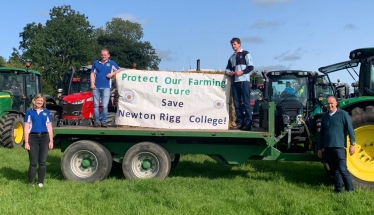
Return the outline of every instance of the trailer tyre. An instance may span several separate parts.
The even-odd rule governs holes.
[[[64,153],[61,160],[61,169],[63,174],[66,179],[71,180],[77,181],[88,182],[100,181],[106,178],[109,174],[111,170],[112,166],[112,157],[109,151],[103,146],[97,142],[85,140],[81,140],[74,143],[67,148]]]
[[[140,142],[131,147],[126,153],[123,159],[122,168],[124,176],[128,179],[145,179],[150,178],[165,179],[168,175],[170,171],[171,167],[171,159],[169,154],[164,148],[157,144],[150,142]]]
[[[23,145],[24,129],[24,124],[23,119],[20,115],[16,114],[9,114],[4,116],[3,116],[0,121],[0,144],[6,148],[10,148],[19,147]]]
[[[348,169],[352,176],[353,183],[357,186],[364,187],[374,189],[374,141],[373,143],[374,135],[373,131],[374,129],[374,106],[369,106],[364,109],[358,107],[353,109],[351,112],[351,119],[354,131],[355,131],[356,144],[355,149],[355,154],[352,156],[349,155],[349,147],[347,147],[347,165]],[[349,146],[349,141],[347,141],[347,145]]]

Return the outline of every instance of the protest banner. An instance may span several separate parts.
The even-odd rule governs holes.
[[[117,88],[119,95],[116,125],[123,125],[159,128],[182,129],[208,129],[227,130],[229,126],[229,109],[228,105],[230,96],[230,85],[229,76],[224,75],[224,73],[198,73],[159,71],[149,71],[126,69],[120,72],[116,77]]]

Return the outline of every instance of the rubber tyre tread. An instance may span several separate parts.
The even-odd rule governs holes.
[[[65,178],[69,180],[92,183],[90,182],[100,181],[108,177],[112,167],[112,157],[108,149],[107,149],[101,144],[94,141],[84,140],[80,140],[72,144],[65,150],[63,155],[61,159],[61,170]],[[70,161],[75,154],[81,150],[85,150],[90,152],[94,154],[98,160],[96,172],[92,175],[86,178],[83,178],[76,175],[74,173],[71,169]]]
[[[355,129],[362,126],[369,125],[373,125],[374,123],[374,111],[373,106],[367,106],[364,112],[364,110],[358,107],[354,108],[351,112],[351,116],[350,117],[352,122],[353,128],[354,129]],[[370,182],[362,180],[358,178],[351,174],[352,180],[355,186],[360,187],[372,189],[374,189],[374,182]]]
[[[169,153],[161,146],[155,143],[151,142],[141,142],[136,144],[129,148],[130,149],[126,152],[122,162],[122,170],[125,177],[126,178],[131,180],[132,179],[140,179],[136,176],[132,170],[132,162],[135,157],[136,156],[140,153],[147,152],[151,153],[156,156],[160,163],[159,170],[155,176],[153,178],[159,179],[163,180],[164,179],[168,176],[171,169],[171,159]]]
[[[12,148],[23,145],[23,136],[20,144],[16,144],[16,143],[13,136],[13,131],[16,124],[17,123],[21,123],[22,125],[23,130],[24,128],[24,123],[21,117],[17,114],[8,114],[4,116],[3,116],[1,120],[0,121],[0,143],[3,147],[8,148]]]

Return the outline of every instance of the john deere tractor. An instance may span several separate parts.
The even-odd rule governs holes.
[[[354,128],[356,140],[356,153],[352,156],[347,156],[347,167],[353,177],[354,183],[357,185],[369,187],[374,189],[374,48],[364,48],[351,51],[349,56],[350,60],[324,67],[319,68],[319,71],[327,75],[332,72],[346,72],[348,71],[353,78],[352,72],[356,73],[358,77],[358,81],[352,87],[356,88],[354,93],[347,93],[349,90],[341,90],[345,93],[345,98],[339,100],[339,107],[349,113]],[[350,86],[346,85],[342,88],[347,88]],[[357,71],[356,67],[358,67],[358,73]]]
[[[38,71],[30,70],[27,67],[23,69],[19,68],[10,68],[0,67],[0,145],[9,148],[20,146],[23,144],[24,128],[23,124],[25,111],[29,108],[32,100],[35,95],[42,92],[42,88],[40,74]],[[52,107],[51,114],[55,118],[54,122],[57,123],[59,115],[57,110],[53,110]],[[53,107],[55,102],[50,96],[46,96],[48,106]]]

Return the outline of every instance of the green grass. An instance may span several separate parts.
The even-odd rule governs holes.
[[[372,214],[374,210],[373,202],[374,192],[370,190],[358,189],[353,193],[334,194],[332,185],[328,179],[320,163],[298,162],[249,161],[244,165],[232,167],[221,166],[207,156],[199,155],[184,155],[176,168],[166,180],[128,180],[124,179],[120,165],[115,164],[109,178],[103,181],[89,184],[70,181],[65,180],[60,170],[60,160],[62,153],[57,149],[50,151],[48,159],[46,180],[44,188],[33,187],[27,184],[28,155],[23,148],[9,149],[0,148],[0,214],[130,214],[236,214],[362,214]]]

